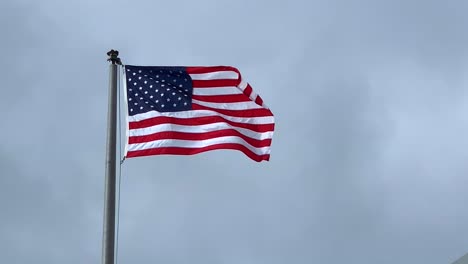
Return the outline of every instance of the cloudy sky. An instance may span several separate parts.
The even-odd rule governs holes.
[[[141,65],[235,65],[273,111],[277,121],[270,162],[254,163],[238,151],[218,151],[192,156],[157,156],[126,160],[122,171],[119,252],[118,263],[230,264],[337,263],[410,263],[441,264],[450,263],[468,252],[468,28],[468,1],[392,0],[265,0],[133,1],[109,0],[52,1],[1,0],[0,5],[1,90],[0,110],[3,114],[0,134],[0,263],[100,263],[101,254],[108,77],[107,50],[118,49],[125,64]]]

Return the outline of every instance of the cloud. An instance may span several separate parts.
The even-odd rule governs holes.
[[[79,1],[57,2],[3,1],[0,5],[0,27],[2,55],[2,91],[0,109],[3,113],[0,149],[0,195],[3,199],[0,244],[5,250],[2,260],[9,263],[78,263],[99,261],[101,250],[104,162],[108,77],[105,52],[112,48],[119,49],[124,63],[148,65],[188,65],[223,64],[236,66],[271,108],[277,119],[271,162],[258,164],[233,151],[217,151],[188,157],[162,156],[126,160],[122,171],[119,257],[121,262],[224,263],[342,263],[447,263],[467,252],[465,200],[467,140],[466,95],[467,19],[463,13],[467,4],[462,1],[291,1],[211,1],[157,3],[150,1]]]

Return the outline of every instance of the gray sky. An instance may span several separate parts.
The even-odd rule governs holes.
[[[273,111],[277,122],[270,163],[255,163],[236,151],[218,151],[192,156],[157,156],[127,160],[123,168],[119,255],[119,263],[201,263],[205,264],[348,263],[422,263],[429,264],[450,263],[468,252],[468,161],[468,21],[466,1],[398,0],[324,1],[210,0],[188,1],[51,1],[1,0],[0,5],[0,47],[2,51],[0,110],[3,114],[0,136],[0,263],[100,263],[101,247],[108,70],[105,53],[111,48],[118,49],[125,63],[139,65],[235,65]]]

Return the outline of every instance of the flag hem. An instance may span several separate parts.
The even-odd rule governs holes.
[[[125,108],[125,130],[126,134],[125,139],[124,153],[124,157],[122,158],[126,158],[127,157],[129,144],[128,145],[129,137],[129,124],[128,107],[127,88],[127,78],[126,74],[125,65],[122,65],[123,77],[123,91]]]

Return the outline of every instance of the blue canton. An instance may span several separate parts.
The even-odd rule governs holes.
[[[171,112],[192,110],[192,95],[193,89],[192,84],[192,80],[184,67],[168,67],[146,66],[137,66],[125,65],[126,73],[127,94],[128,106],[128,114],[131,116],[153,110],[160,112]]]

